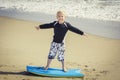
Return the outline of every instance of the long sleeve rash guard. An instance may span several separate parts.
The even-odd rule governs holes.
[[[56,21],[53,21],[55,22],[45,24],[39,25],[40,29],[44,29],[53,28],[54,30],[53,42],[60,43],[62,43],[67,32],[69,30],[78,34],[83,35],[84,33],[84,32],[74,27],[69,23],[67,22],[62,23],[64,24],[60,24]]]

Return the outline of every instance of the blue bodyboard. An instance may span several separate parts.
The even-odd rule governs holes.
[[[80,69],[68,69],[65,73],[62,69],[56,68],[48,68],[48,70],[44,70],[44,68],[43,67],[31,66],[27,66],[26,69],[27,67],[27,72],[38,75],[42,76],[53,77],[84,77],[84,74],[82,74]]]

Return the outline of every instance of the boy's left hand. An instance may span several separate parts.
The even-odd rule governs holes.
[[[37,26],[35,26],[36,30],[37,30],[41,29]]]
[[[82,35],[88,38],[87,34],[85,33]]]

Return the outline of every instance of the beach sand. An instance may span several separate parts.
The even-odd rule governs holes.
[[[47,56],[48,54],[53,35],[53,31],[52,29],[48,29],[42,30],[37,31],[34,27],[40,24],[39,22],[28,21],[20,20],[4,17],[0,17],[0,80],[64,80],[83,80],[80,78],[54,78],[37,76],[29,74],[26,71],[26,66],[29,65],[43,66],[46,65]],[[71,32],[69,31],[66,36],[66,46],[65,59],[65,63],[67,68],[80,68],[85,75],[84,80],[120,80],[120,75],[119,77],[120,69],[120,40],[111,39],[97,36],[89,34],[87,38]],[[56,59],[51,63],[51,67],[56,67],[61,68],[61,63],[56,60],[58,59]]]

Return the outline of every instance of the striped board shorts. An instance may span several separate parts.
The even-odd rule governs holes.
[[[57,57],[58,61],[64,61],[64,54],[65,50],[64,43],[60,43],[52,42],[51,45],[48,57],[48,59],[54,59],[57,53],[58,56]]]

